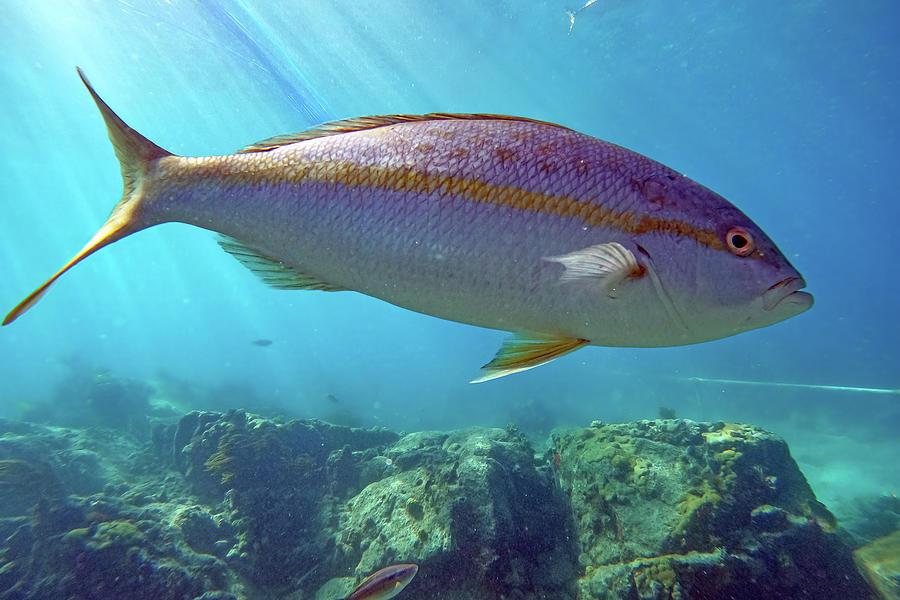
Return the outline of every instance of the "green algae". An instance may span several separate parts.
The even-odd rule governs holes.
[[[240,487],[252,484],[254,480],[262,478],[279,480],[285,478],[301,481],[307,479],[318,466],[315,458],[310,454],[298,451],[290,444],[291,436],[283,434],[277,426],[267,426],[250,432],[239,429],[230,430],[220,438],[217,449],[205,462],[206,470],[219,475],[223,485]]]
[[[83,528],[76,528],[71,530],[64,535],[62,539],[65,543],[82,544],[87,543],[91,536],[90,528],[85,527]]]
[[[144,536],[133,522],[126,520],[121,519],[111,521],[98,523],[88,543],[92,548],[101,549],[112,547],[122,547],[126,548],[141,545],[144,540]]]
[[[424,508],[421,502],[414,498],[408,498],[406,505],[406,510],[409,515],[415,520],[420,521],[424,516]]]

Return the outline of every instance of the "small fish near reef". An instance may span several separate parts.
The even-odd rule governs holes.
[[[194,158],[172,155],[130,128],[102,100],[79,71],[104,119],[124,176],[124,194],[107,221],[73,259],[5,316],[5,326],[31,308],[64,272],[99,249],[140,230],[166,222],[183,222],[221,233],[220,246],[269,285],[280,289],[360,292],[426,315],[513,333],[475,381],[483,381],[535,367],[587,345],[630,347],[676,346],[714,340],[776,323],[808,310],[814,302],[801,275],[758,226],[724,198],[662,164],[621,147],[554,124],[518,117],[477,114],[446,114],[371,116],[332,122],[295,134],[278,136],[255,143],[232,155]]]
[[[396,564],[379,570],[365,579],[347,596],[339,600],[386,600],[392,598],[401,592],[410,582],[418,571],[418,566],[414,564]]]

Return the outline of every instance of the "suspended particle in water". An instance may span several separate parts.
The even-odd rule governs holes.
[[[569,19],[569,25],[568,34],[571,34],[574,27],[576,15],[580,12],[587,8],[599,0],[588,0],[584,5],[577,9],[573,10],[567,10],[565,11]]]

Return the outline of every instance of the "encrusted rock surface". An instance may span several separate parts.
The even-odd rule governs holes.
[[[370,472],[386,466],[385,471],[345,503],[335,524],[340,552],[359,577],[388,563],[413,561],[420,563],[420,577],[411,598],[572,598],[574,593],[573,550],[565,502],[555,487],[548,470],[536,468],[534,453],[526,439],[514,430],[474,428],[450,432],[420,432],[405,436],[385,450],[384,456],[373,457]]]
[[[877,539],[855,551],[854,558],[861,571],[883,600],[900,600],[900,529],[886,536]]]
[[[185,541],[184,528],[177,523],[177,514],[191,503],[185,483],[152,460],[152,455],[130,436],[107,430],[74,430],[0,421],[0,464],[0,488],[33,503],[5,501],[0,526],[0,595],[3,600],[63,598],[77,600],[124,598],[140,600],[188,599],[199,597],[207,590],[224,590],[232,586],[233,575],[221,558],[192,549]],[[38,491],[32,496],[24,492],[29,486]],[[225,593],[223,600],[235,596]]]
[[[336,426],[313,420],[277,421],[234,411],[223,416],[212,413],[192,413],[183,418],[176,429],[173,459],[197,493],[224,513],[236,532],[235,543],[225,554],[229,565],[257,586],[278,591],[288,590],[320,580],[339,564],[328,520],[343,492],[360,487],[359,470],[356,464],[398,438],[397,434],[383,429],[363,430]],[[355,457],[348,462],[341,457]]]
[[[402,595],[403,600],[534,600],[770,598],[873,599],[827,511],[818,503],[782,440],[753,426],[669,420],[593,426],[556,435],[550,452],[538,458],[528,440],[513,428],[398,434],[382,429],[352,429],[314,420],[279,420],[235,412],[192,412],[173,422],[149,420],[146,434],[106,428],[65,429],[0,420],[0,600],[124,598],[163,600],[287,598],[332,600],[346,594],[361,577],[394,562],[418,562],[419,574]]]
[[[700,423],[684,420],[657,420],[611,425],[597,424],[553,438],[558,458],[557,477],[570,500],[579,548],[578,565],[585,570],[579,580],[579,599],[729,598],[734,600],[760,598],[870,598],[870,593],[852,567],[848,550],[834,533],[837,522],[816,499],[781,438],[755,427],[730,423]]]

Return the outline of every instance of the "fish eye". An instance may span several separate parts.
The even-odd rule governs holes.
[[[744,229],[740,227],[732,227],[727,233],[725,237],[726,244],[728,248],[732,253],[742,257],[748,255],[754,251],[755,247],[752,236]]]

